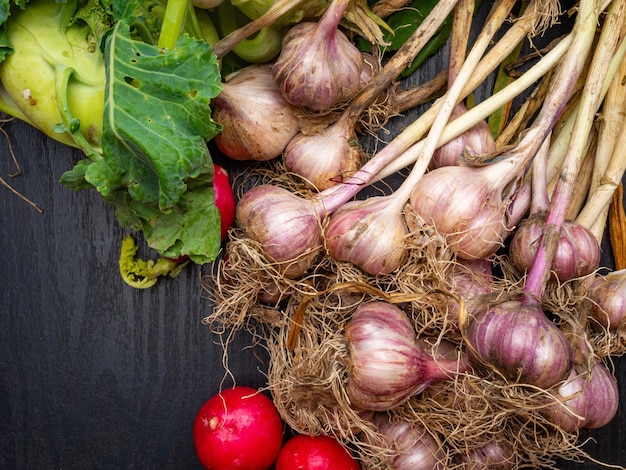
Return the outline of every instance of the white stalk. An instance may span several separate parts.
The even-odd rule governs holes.
[[[482,102],[470,109],[460,117],[449,123],[445,127],[438,142],[438,146],[446,143],[465,132],[479,122],[522,93],[544,75],[556,66],[570,46],[573,38],[571,34],[562,39],[556,46],[531,68],[520,77],[510,84]],[[417,142],[401,155],[382,170],[377,177],[377,181],[401,170],[414,163],[417,157],[423,152],[424,140]],[[424,118],[425,113],[413,123],[417,130],[421,124],[425,132],[430,125]],[[408,128],[403,132],[409,132]]]

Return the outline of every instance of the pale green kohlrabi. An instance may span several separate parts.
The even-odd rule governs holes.
[[[0,87],[4,88],[0,101],[0,112],[5,106],[8,111],[14,106],[23,114],[22,118],[49,136],[65,144],[83,149],[88,156],[97,157],[101,150],[105,81],[106,77],[104,60],[98,44],[89,26],[84,23],[70,23],[68,16],[75,14],[75,9],[54,1],[44,0],[34,0],[29,2],[25,10],[15,8],[6,26],[6,33],[13,52],[0,63]]]

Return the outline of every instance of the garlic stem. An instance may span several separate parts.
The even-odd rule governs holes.
[[[394,54],[377,74],[375,79],[371,81],[354,97],[342,115],[342,118],[355,122],[359,117],[379,96],[400,74],[406,67],[410,65],[418,54],[438,30],[459,0],[440,0],[411,36]]]
[[[349,4],[349,0],[331,0],[329,7],[327,9],[318,22],[320,30],[330,31],[330,35],[334,35],[337,28]]]
[[[622,81],[626,73],[626,56],[624,56],[618,72],[614,77],[604,102],[603,111],[603,126],[601,127],[593,178],[587,201],[578,215],[576,221],[591,230],[600,243],[603,237],[609,208],[615,191],[619,185],[626,170],[626,154],[623,150],[626,143],[626,84]]]
[[[475,70],[478,65],[493,36],[506,18],[515,2],[511,0],[505,0],[494,7],[490,13],[455,82],[444,96],[430,108],[436,115],[431,126],[427,119],[423,119],[427,112],[411,124],[382,149],[376,156],[367,163],[343,184],[334,186],[320,193],[321,201],[327,213],[331,213],[344,203],[348,194],[352,196],[366,184],[370,183],[384,168],[414,144],[431,127],[431,133],[419,149],[421,156],[417,165],[418,156],[412,157],[411,163],[415,162],[413,169],[408,177],[394,194],[401,193],[396,199],[399,205],[402,200],[406,203],[412,188],[422,176],[428,165],[434,151],[439,145],[440,138],[455,104],[466,95],[467,84],[478,75]],[[474,125],[476,122],[452,137],[456,137]]]
[[[406,202],[415,186],[426,170],[439,143],[445,127],[456,104],[460,101],[464,86],[469,80],[496,32],[507,17],[516,0],[504,0],[495,4],[471,50],[460,68],[447,92],[442,99],[442,103],[434,120],[427,137],[424,142],[421,156],[414,166],[409,175],[394,193],[399,201]]]
[[[546,171],[550,140],[548,135],[532,162],[531,184],[532,190],[532,199],[530,205],[530,215],[546,213],[549,207],[549,200],[547,186],[547,176]]]
[[[562,165],[567,149],[569,136],[571,135],[575,122],[578,109],[578,103],[575,109],[571,112],[562,126],[558,135],[551,143],[548,159],[547,180],[551,181],[555,179]],[[525,184],[520,190],[516,197],[510,219],[510,225],[511,227],[519,222],[526,213],[531,196],[530,185]],[[621,81],[622,74],[617,72],[623,57],[626,57],[626,40],[624,40],[608,67],[608,72],[603,85],[602,96],[606,94],[614,76],[619,76]],[[581,224],[587,228],[589,228],[585,222]]]
[[[626,160],[624,150],[626,143],[626,120],[622,125],[617,139],[615,141],[615,149],[611,159],[599,184],[595,189],[593,193],[576,220],[584,226],[592,226],[598,216],[599,213],[606,215],[606,211],[611,203],[614,193],[621,181],[622,177],[626,171]],[[603,225],[607,221],[603,220]],[[595,234],[597,236],[602,234]]]
[[[596,153],[594,167],[594,173],[592,179],[591,192],[599,185],[613,154],[613,150],[626,114],[626,84],[623,80],[626,75],[626,56],[624,56],[617,72],[611,81],[602,105],[600,127],[600,137]],[[616,55],[620,55],[619,50]]]
[[[472,108],[458,118],[446,125],[441,136],[439,143],[441,145],[457,137],[472,127],[478,122],[483,120],[500,107],[520,94],[553,68],[562,58],[570,46],[573,38],[571,34],[562,39],[557,45],[538,62],[520,77],[498,92]],[[376,180],[382,179],[403,169],[414,163],[418,155],[422,153],[424,140],[416,142],[400,156],[389,163],[385,168],[378,171]],[[406,133],[411,133],[417,136],[421,137],[431,124],[429,111],[427,111],[407,127],[396,139]],[[476,73],[480,74],[482,70],[479,65]],[[429,110],[439,105],[434,104]]]
[[[392,102],[390,107],[398,112],[407,111],[434,99],[442,95],[446,87],[448,71],[443,70],[430,80],[416,86],[400,88],[391,96]]]
[[[606,73],[606,68],[588,76],[601,77],[599,84],[593,83],[585,88],[568,149],[557,186],[553,195],[541,243],[538,247],[535,260],[526,280],[524,291],[527,295],[527,300],[541,298],[550,273],[550,268],[570,197],[577,172],[579,156],[584,147],[598,102],[604,79],[602,72]],[[570,97],[573,87],[581,73],[595,36],[595,31],[600,11],[598,0],[581,0],[579,10],[573,30],[574,40],[553,80],[554,87],[546,98],[537,119],[539,129],[545,129],[543,139],[547,136],[548,130],[552,128]]]
[[[470,80],[495,34],[507,18],[516,0],[502,0],[493,6],[473,46],[456,74],[452,71],[453,81],[449,87],[448,91],[445,95],[437,114],[434,120],[424,145],[424,152],[431,156],[439,145],[439,140],[448,121],[454,107],[462,98],[465,85]]]
[[[454,9],[453,13],[452,30],[450,41],[449,56],[448,81],[449,88],[455,80],[465,60],[474,11],[475,4],[475,0],[460,0]]]

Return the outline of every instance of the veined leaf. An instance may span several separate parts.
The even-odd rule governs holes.
[[[103,140],[103,160],[89,167],[86,177],[106,198],[114,191],[125,188],[133,199],[148,204],[157,204],[161,211],[169,211],[186,189],[185,179],[197,177],[206,166],[211,157],[205,142],[219,132],[219,125],[211,119],[209,103],[221,90],[217,61],[207,44],[182,35],[174,50],[165,52],[154,46],[132,40],[127,23],[121,22],[116,25],[114,33],[108,38],[105,52],[107,57],[107,86],[105,97]]]
[[[183,35],[172,50],[162,50],[155,46],[132,40],[127,22],[121,20],[106,41],[107,85],[105,100],[102,160],[90,164],[85,171],[85,179],[97,189],[107,201],[116,207],[116,216],[122,225],[143,231],[148,244],[165,256],[189,255],[194,262],[203,263],[214,260],[220,245],[219,212],[215,207],[212,183],[213,165],[206,142],[222,129],[211,117],[210,102],[222,89],[218,63],[208,44]]]

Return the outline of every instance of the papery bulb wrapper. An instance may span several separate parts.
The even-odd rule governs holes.
[[[236,160],[266,161],[278,157],[299,130],[299,122],[292,105],[286,102],[274,81],[270,65],[252,65],[226,77],[222,92],[212,102],[213,109],[212,114],[213,119],[222,125],[223,129],[214,139],[217,146],[227,156]]]
[[[534,385],[543,388],[549,388],[565,378],[572,366],[573,354],[568,340],[556,325],[548,319],[540,308],[534,305],[526,306],[517,301],[506,301],[498,304],[483,306],[469,316],[466,331],[466,336],[474,351],[481,360],[494,366],[504,375],[513,381]]]
[[[381,434],[389,441],[389,446],[395,454],[391,459],[391,465],[394,470],[444,470],[445,454],[440,445],[424,426],[414,424],[407,421],[393,420],[385,413],[376,413],[372,420]]]
[[[356,136],[342,125],[335,123],[318,133],[310,134],[299,133],[291,139],[284,152],[283,157],[284,164],[287,170],[301,176],[310,187],[320,191],[340,183],[344,177],[349,177],[361,166],[362,160],[361,148]]]
[[[324,232],[328,253],[336,259],[350,262],[364,271],[373,275],[390,273],[397,269],[405,258],[406,254],[406,238],[408,231],[402,215],[389,210],[389,197],[379,196],[361,200],[348,202],[332,214]]]
[[[382,411],[391,409],[408,400],[411,396],[420,392],[434,381],[451,379],[457,371],[464,370],[465,364],[455,360],[436,360],[424,352],[419,345],[414,328],[405,313],[394,305],[381,301],[371,301],[358,307],[346,328],[345,335],[349,353],[347,392],[353,406],[365,410]]]
[[[308,108],[320,112],[329,110],[338,105],[346,102],[356,95],[361,87],[361,74],[363,66],[363,59],[361,53],[339,29],[326,33],[318,27],[318,23],[302,22],[292,27],[284,37],[282,51],[272,67],[274,78],[286,100],[293,105]]]
[[[412,192],[410,202],[414,210],[425,222],[433,225],[439,234],[445,236],[449,243],[457,252],[459,258],[468,260],[488,257],[495,253],[503,244],[503,240],[508,231],[506,221],[506,205],[502,197],[502,188],[492,187],[489,177],[490,166],[474,168],[455,166],[448,166],[435,169],[425,174]]]
[[[430,167],[432,169],[444,166],[452,166],[462,164],[466,153],[473,155],[488,155],[493,153],[496,149],[495,140],[486,121],[480,121],[475,125],[464,133],[436,149],[431,160]],[[449,121],[452,121],[467,112],[467,107],[462,103],[458,103],[453,109]]]
[[[361,81],[360,88],[362,88],[366,86],[378,72],[380,70],[380,66],[373,55],[369,53],[361,51],[361,55],[363,60],[363,66],[360,77]]]
[[[592,303],[590,310],[590,315],[601,324],[614,330],[621,330],[626,328],[626,270],[620,270],[611,272],[605,275],[596,275],[590,284],[588,291],[588,296]]]
[[[590,274],[599,266],[601,252],[599,244],[596,238],[588,229],[572,221],[564,221],[561,230],[551,265],[551,269],[556,275],[558,279],[562,282]],[[535,215],[523,220],[513,236],[509,248],[510,258],[513,265],[522,272],[530,270],[534,262],[538,246],[541,241],[545,225],[545,219],[541,216]]]
[[[477,296],[490,293],[494,285],[494,280],[492,270],[492,265],[491,260],[484,258],[473,260],[459,260],[457,264],[452,268],[449,278],[452,293],[459,296],[465,304]],[[457,324],[459,316],[459,304],[456,299],[451,298],[448,303],[447,314],[450,320]]]
[[[279,187],[268,185],[263,185],[252,188],[242,197],[237,206],[236,221],[244,230],[249,237],[259,243],[269,260],[279,264],[278,268],[285,277],[292,278],[298,277],[308,270],[321,252],[322,237],[319,216],[315,211],[311,202],[303,199],[287,190]]]

